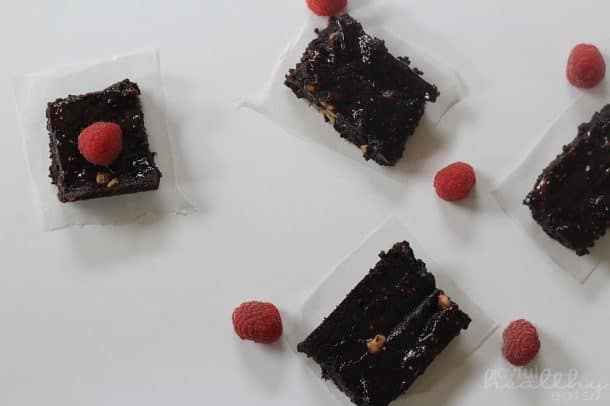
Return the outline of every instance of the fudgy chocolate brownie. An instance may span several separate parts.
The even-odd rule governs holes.
[[[596,241],[603,236],[610,225],[610,105],[606,105],[599,113],[595,113],[590,122],[581,124],[576,137],[572,142],[564,147],[562,153],[546,167],[538,178],[533,189],[524,200],[524,204],[529,206],[534,219],[550,237],[558,241],[566,247],[575,251],[580,256],[587,254]]]
[[[371,159],[382,165],[394,165],[402,156],[407,138],[413,134],[424,112],[426,101],[434,102],[439,94],[438,89],[421,78],[422,71],[410,68],[408,57],[396,58],[389,53],[383,41],[366,34],[360,24],[347,14],[336,17],[331,17],[327,29],[316,30],[317,36],[309,45],[297,66],[286,75],[285,84],[300,98],[306,99],[324,114],[326,120],[332,123],[341,136],[361,149],[366,160]]]
[[[67,202],[158,189],[161,173],[154,163],[154,153],[150,151],[139,98],[140,92],[137,84],[126,79],[100,91],[77,96],[72,95],[49,103],[46,112],[50,141],[51,164],[50,175],[52,182],[58,186],[58,197],[61,202]],[[82,129],[97,121],[112,122],[121,126],[123,141],[123,150],[117,159],[108,167],[97,166],[87,161],[78,151],[78,137]]]
[[[409,388],[435,358],[462,329],[467,329],[471,319],[440,290],[436,288],[434,276],[427,271],[424,262],[415,258],[407,241],[395,244],[387,253],[381,252],[379,261],[326,319],[298,346],[298,350],[312,358],[322,367],[322,376],[333,381],[355,404],[365,406],[385,406]]]

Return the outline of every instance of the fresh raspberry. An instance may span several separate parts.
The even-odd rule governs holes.
[[[474,170],[470,165],[463,162],[455,162],[437,172],[434,179],[434,185],[437,195],[441,198],[448,201],[455,201],[463,199],[469,195],[476,182],[476,178]]]
[[[316,15],[321,16],[333,16],[337,14],[347,6],[347,0],[306,0],[308,6]]]
[[[519,319],[510,323],[503,332],[503,343],[502,352],[506,360],[516,366],[522,366],[530,362],[538,354],[540,347],[540,343],[536,328],[529,322],[523,319]]]
[[[566,73],[567,78],[572,85],[582,88],[591,88],[595,86],[602,80],[605,75],[605,62],[598,48],[592,45],[586,44],[578,44],[571,51],[568,61]]]
[[[277,340],[283,334],[282,321],[278,310],[273,304],[264,302],[253,301],[243,303],[233,311],[232,318],[234,329],[238,336],[242,339],[251,340],[258,343],[269,344]]]
[[[78,148],[80,152],[90,163],[101,166],[109,166],[119,155],[122,149],[122,132],[120,126],[114,123],[108,122],[95,122],[82,130],[78,138]]]

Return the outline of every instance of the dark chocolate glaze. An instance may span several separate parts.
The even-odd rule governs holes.
[[[325,320],[298,346],[298,350],[313,358],[321,367],[324,378],[331,379],[356,405],[384,406],[408,389],[415,380],[460,331],[468,327],[471,319],[452,301],[448,307],[439,305],[439,296],[444,293],[436,288],[433,275],[427,272],[424,262],[415,258],[408,242],[396,243],[387,253],[380,253],[380,260]],[[385,336],[386,340],[383,351],[371,354],[365,342],[379,334]]]
[[[154,153],[150,151],[139,99],[140,91],[136,84],[126,79],[101,91],[78,96],[71,96],[48,103],[46,114],[50,140],[51,159],[50,176],[54,184],[58,185],[58,199],[63,202],[157,189],[160,181],[161,173],[155,165]],[[123,150],[114,163],[106,168],[89,163],[78,151],[78,137],[83,128],[97,121],[113,122],[120,126],[123,134]],[[98,173],[106,173],[109,180],[115,178],[120,182],[110,188],[107,182],[99,184],[96,180]]]
[[[359,23],[348,15],[331,17],[327,28],[315,32],[319,36],[311,42],[297,66],[287,74],[285,83],[300,98],[306,99],[325,113],[326,119],[331,121],[342,137],[361,148],[365,159],[372,159],[382,165],[394,165],[402,156],[407,138],[414,132],[424,111],[426,101],[435,101],[439,94],[437,88],[421,78],[421,71],[409,68],[409,58],[395,58],[388,51],[383,41],[366,34]]]
[[[580,124],[576,138],[572,142],[564,147],[562,153],[545,168],[537,180],[533,190],[527,196],[523,202],[531,209],[533,217],[548,235],[568,248],[575,250],[578,255],[585,255],[598,239],[605,235],[610,222],[610,104],[594,115],[589,123]]]

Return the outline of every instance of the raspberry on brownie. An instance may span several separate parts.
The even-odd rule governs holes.
[[[92,164],[103,166],[108,166],[117,159],[122,149],[122,131],[119,125],[114,123],[100,122],[96,122],[83,129],[78,138],[78,148],[80,153]]]

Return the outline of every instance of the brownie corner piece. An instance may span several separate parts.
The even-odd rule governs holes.
[[[522,202],[529,207],[533,218],[541,227],[546,234],[580,256],[588,254],[590,249],[598,239],[605,235],[610,223],[610,105],[606,105],[600,112],[595,113],[590,121],[579,126],[577,135],[573,141],[563,147],[562,151],[539,175],[533,188]]]
[[[428,272],[423,261],[416,259],[408,243],[403,241],[395,244],[389,251],[380,253],[379,261],[334,310],[313,332],[298,345],[297,350],[311,358],[321,367],[323,379],[330,379],[358,406],[385,406],[406,391],[451,341],[470,325],[471,319],[441,290],[436,287],[434,276]]]
[[[336,17],[330,17],[328,27],[316,31],[317,37],[311,41],[297,65],[286,74],[285,83],[297,97],[305,99],[323,114],[326,120],[332,124],[341,137],[360,148],[366,160],[372,159],[381,165],[392,166],[402,157],[406,141],[414,132],[424,112],[426,101],[434,102],[439,94],[437,88],[423,79],[419,70],[410,68],[409,58],[403,57],[396,58],[390,54],[383,41],[367,34],[359,23],[347,14]]]
[[[140,100],[140,90],[137,84],[126,79],[109,86],[103,90],[80,95],[70,95],[48,103],[46,113],[49,138],[51,164],[49,169],[52,182],[58,189],[58,198],[62,203],[158,189],[162,174],[155,164],[155,153],[150,151]],[[97,166],[87,161],[78,151],[78,136],[83,129],[93,123],[99,121],[116,123],[122,129],[123,148],[117,159],[108,167]]]

